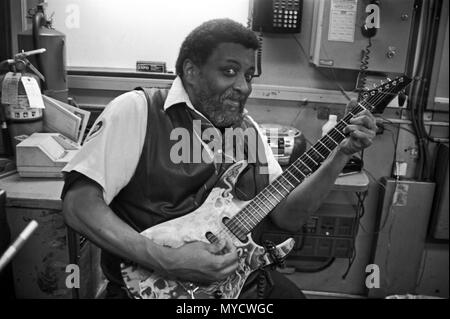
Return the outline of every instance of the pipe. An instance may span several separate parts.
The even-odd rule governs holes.
[[[406,124],[411,125],[413,124],[411,120],[396,119],[386,118],[376,118],[378,119],[385,123],[398,124]],[[427,126],[449,126],[449,123],[447,122],[442,122],[428,121],[424,121],[424,124]]]
[[[39,35],[41,26],[43,26],[43,21],[45,21],[45,16],[43,12],[44,11],[38,11],[34,16],[32,21],[33,29],[32,34],[33,32],[33,44],[35,49],[41,48],[39,39]],[[43,70],[43,65],[42,60],[40,55],[36,55],[37,66],[38,70],[46,77],[45,70]],[[47,86],[45,82],[46,81],[42,81],[42,85],[43,91],[47,90]]]

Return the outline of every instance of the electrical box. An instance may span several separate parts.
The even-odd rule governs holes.
[[[433,205],[430,233],[431,237],[438,240],[449,240],[449,163],[449,146],[444,144],[437,145],[437,152],[434,176],[434,180],[436,181],[436,192],[433,201]]]
[[[434,183],[405,180],[396,181],[390,178],[380,180],[384,187],[381,193],[377,216],[374,246],[372,251],[373,257],[370,263],[378,266],[380,271],[379,288],[370,288],[367,295],[372,298],[384,298],[388,295],[414,293],[420,273],[421,262],[426,240],[435,187]]]
[[[360,69],[364,59],[363,68],[368,71],[392,73],[404,73],[408,54],[408,50],[414,10],[414,0],[376,1],[346,0],[318,0],[314,2],[313,21],[310,52],[311,62],[319,67],[329,67],[355,70]],[[363,31],[367,18],[373,11],[366,12],[367,5],[378,5],[379,28],[373,28],[373,33],[368,34]],[[369,39],[369,35],[371,44],[369,47]]]

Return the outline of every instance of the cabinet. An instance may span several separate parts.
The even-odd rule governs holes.
[[[13,241],[31,220],[36,220],[39,226],[30,238],[12,260],[12,265],[15,294],[17,298],[36,298],[41,299],[52,298],[96,298],[102,286],[103,280],[101,271],[99,267],[100,250],[88,241],[80,240],[79,236],[65,226],[61,212],[62,208],[60,196],[63,185],[63,181],[59,179],[44,179],[20,178],[17,173],[0,180],[0,189],[6,190],[6,219],[11,233],[11,237]],[[77,264],[79,268],[80,280],[79,289],[66,287],[66,280],[72,272],[65,267],[70,264]]]

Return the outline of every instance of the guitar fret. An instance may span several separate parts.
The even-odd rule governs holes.
[[[292,186],[292,188],[295,188],[295,186],[291,184],[287,178],[281,175],[281,177],[285,179],[288,183],[288,184]]]
[[[300,158],[299,160],[305,167],[306,165],[306,167],[310,172],[314,172],[310,169],[312,168],[308,168],[310,167],[304,163]]]
[[[336,128],[334,131],[338,132],[343,138],[345,138],[347,137],[338,130]]]
[[[252,203],[246,206],[243,210],[233,217],[233,219],[243,219],[243,220],[248,218],[248,216],[256,215],[255,221],[252,223],[255,225],[251,225],[251,228],[247,231],[251,231],[265,216],[264,211],[256,202],[252,202]],[[257,208],[251,206],[254,204]],[[259,211],[263,211],[260,215]]]
[[[333,142],[336,146],[340,144],[334,140],[330,135],[326,135],[327,138]]]
[[[283,198],[286,196],[283,194],[279,191],[278,191],[277,187],[276,189],[273,185],[271,185],[274,190],[283,197],[281,198]]]
[[[289,193],[290,191],[286,188],[284,186],[277,178],[275,181],[276,182],[280,185],[281,185],[281,186],[285,191]]]
[[[273,209],[267,205],[266,204],[265,202],[260,199],[260,202],[270,210]],[[262,192],[260,194],[264,197],[270,202],[269,198],[268,200],[267,198]]]
[[[300,171],[300,175],[301,173],[303,177],[306,178],[306,175],[299,169],[294,165],[293,166],[299,173]]]
[[[369,110],[360,103],[358,103],[358,107],[359,105],[363,110],[371,112]]]
[[[318,142],[322,145],[330,152],[331,152],[331,151],[324,143],[319,140]]]
[[[265,197],[263,198],[266,198],[271,205],[273,205],[273,207],[277,206],[271,202],[270,198],[266,197],[264,193],[262,192],[261,191],[261,195]],[[273,209],[272,207],[271,209]]]
[[[314,165],[318,165],[318,164],[311,156],[310,157],[308,153],[305,153],[306,156],[311,159],[312,162],[316,164]]]
[[[254,203],[257,207],[258,209],[263,210],[263,208],[259,206],[257,202],[256,201],[258,198],[258,196],[256,196],[255,199],[256,200],[251,203]],[[268,207],[270,209],[266,204],[265,206],[265,203],[260,200],[260,202],[264,204],[264,206]]]
[[[299,181],[295,176],[296,175],[294,175],[288,170],[286,170],[288,174],[289,174],[299,183],[300,183],[300,179]]]
[[[257,209],[253,207],[250,206],[252,205],[247,205],[245,208],[249,207],[248,208],[248,209],[251,208],[253,209],[254,213],[256,213],[256,215],[262,219],[262,217],[263,219],[265,215],[264,213],[260,214],[258,209]],[[261,207],[260,210],[262,210]],[[259,206],[258,207],[259,209]]]
[[[231,220],[228,227],[233,232],[242,232],[242,235],[246,234],[244,233],[246,232],[250,230],[251,229],[247,229],[247,227],[241,222],[240,218],[236,215],[236,218],[231,219]],[[242,229],[243,227],[243,231]]]
[[[247,230],[247,228],[245,224],[246,223],[251,227],[248,230],[251,230],[252,227],[251,226],[247,221],[247,220],[244,215],[241,219],[237,214],[236,221],[239,222],[240,222],[241,226],[245,228]],[[248,217],[248,218],[252,218],[250,214]]]
[[[366,104],[366,108],[369,109],[367,110],[371,112],[372,109],[374,109],[374,106],[373,106],[369,103],[366,101],[361,101],[361,104],[364,103]]]
[[[311,148],[317,153],[315,154],[319,154],[319,155],[322,159],[326,159],[325,158],[318,150],[315,149],[317,148]]]

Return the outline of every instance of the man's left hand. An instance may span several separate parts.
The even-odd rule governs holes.
[[[377,127],[375,117],[368,111],[364,111],[359,113],[354,117],[350,120],[350,124],[344,129],[344,133],[348,136],[340,145],[340,150],[347,155],[351,155],[371,145],[376,134]]]

